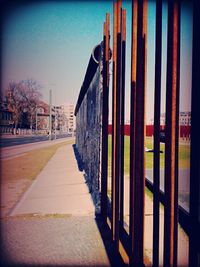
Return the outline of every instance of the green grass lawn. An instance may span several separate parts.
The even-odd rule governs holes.
[[[190,146],[186,144],[182,145],[181,143],[179,146],[179,168],[189,168],[190,166]],[[124,159],[124,170],[125,174],[129,174],[129,170],[130,144],[130,137],[125,135]],[[111,137],[109,134],[108,141],[108,176],[111,176],[111,154],[112,148]],[[145,152],[145,154],[146,168],[149,169],[153,168],[153,152]],[[160,143],[160,150],[164,152],[160,154],[160,167],[164,169],[165,145],[166,144]],[[146,137],[145,147],[149,149],[153,149],[153,139],[150,137]]]

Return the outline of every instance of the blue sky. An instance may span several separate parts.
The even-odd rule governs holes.
[[[53,102],[57,104],[61,104],[65,102],[71,102],[75,104],[83,81],[86,69],[91,52],[94,46],[102,41],[103,29],[103,23],[107,11],[111,14],[111,35],[112,33],[112,16],[113,6],[112,1],[79,1],[39,1],[26,4],[16,9],[8,16],[3,25],[2,64],[2,85],[4,90],[10,81],[20,81],[21,79],[32,78],[40,82],[43,87],[42,91],[44,100],[48,102],[48,95],[49,89],[53,89]],[[192,51],[191,47],[192,35],[192,13],[186,1],[182,8],[182,13],[181,32],[182,36],[181,49],[181,101],[180,105],[181,109],[187,111],[190,109],[191,80],[191,55]],[[148,53],[147,76],[147,115],[148,121],[153,115],[154,66],[155,14],[155,3],[149,0],[148,11]],[[126,90],[126,117],[128,120],[129,114],[130,74],[130,58],[131,16],[131,1],[125,1],[122,6],[127,9],[127,35]],[[166,74],[166,62],[167,12],[166,3],[163,6],[163,40],[162,91],[164,96],[166,82],[165,78]],[[162,103],[162,111],[164,111],[165,105],[165,100],[163,96]]]

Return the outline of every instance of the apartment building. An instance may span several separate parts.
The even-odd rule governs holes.
[[[70,103],[66,103],[62,105],[63,113],[64,113],[67,120],[68,126],[68,131],[69,133],[73,133],[75,130],[75,123],[74,108],[74,104]]]

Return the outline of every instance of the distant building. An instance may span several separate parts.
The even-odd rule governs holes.
[[[191,126],[191,112],[180,112],[179,115],[179,125]]]
[[[126,125],[130,125],[130,119],[126,119],[125,123]]]
[[[165,113],[161,113],[160,118],[160,125],[165,125],[165,120],[166,118]]]
[[[14,122],[12,118],[12,114],[13,112],[9,110],[7,103],[5,101],[1,101],[0,104],[0,133],[11,133],[13,128]]]
[[[54,106],[55,123],[54,128],[55,129],[61,132],[68,132],[68,121],[66,116],[64,112],[64,107],[61,105],[57,106]]]
[[[191,126],[191,112],[179,112],[179,125],[184,126]],[[161,113],[160,118],[160,125],[165,125],[165,113]],[[150,121],[150,124],[152,125],[154,124],[154,120],[153,117]]]
[[[69,103],[65,104],[63,104],[62,107],[63,107],[63,111],[66,117],[68,125],[68,132],[71,133],[75,131],[75,123],[74,108],[75,108],[73,104]]]
[[[75,128],[74,109],[74,105],[72,104],[65,104],[61,105],[56,105],[52,106],[52,113],[51,111],[52,117],[52,130],[57,131],[64,133],[65,132],[70,133],[74,132]],[[37,129],[40,130],[46,130],[48,133],[49,127],[49,105],[42,101],[40,101],[40,102],[37,106]]]
[[[40,101],[37,106],[37,130],[43,130],[48,131],[49,129],[49,105],[42,101]]]

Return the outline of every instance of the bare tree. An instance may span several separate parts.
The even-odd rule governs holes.
[[[18,83],[14,82],[10,82],[8,86],[8,88],[6,92],[6,102],[7,100],[9,110],[13,112],[13,117],[15,132],[16,132],[17,127],[21,117],[22,112],[25,107],[24,108],[24,103],[22,95],[20,94],[19,85]]]
[[[29,115],[30,125],[31,130],[33,127],[33,120],[37,105],[42,95],[40,91],[41,87],[35,80],[31,79],[26,79],[28,80],[23,80],[17,83],[16,82],[12,82],[10,83],[6,92],[6,98],[8,105],[9,109],[13,112],[13,117],[15,129],[15,132],[20,120],[23,112],[28,112]]]
[[[34,118],[35,117],[36,111],[37,106],[42,96],[41,91],[40,93],[41,87],[38,83],[38,82],[32,79],[26,79],[28,80],[23,80],[19,83],[20,87],[21,94],[23,97],[26,104],[27,112],[28,110],[30,121],[30,127],[32,131]]]

